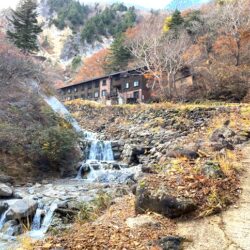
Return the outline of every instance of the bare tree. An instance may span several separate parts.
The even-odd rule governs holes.
[[[151,16],[140,25],[137,35],[128,42],[128,47],[135,58],[138,68],[141,68],[142,73],[147,73],[153,76],[153,80],[152,89],[159,88],[162,93],[172,94],[175,89],[176,74],[182,69],[185,64],[184,54],[191,44],[191,40],[185,30],[180,31],[178,35],[170,31],[167,33],[163,33],[163,24],[165,16],[163,15],[159,15],[157,16]]]
[[[217,17],[216,19],[219,26],[218,31],[219,33],[229,37],[233,39],[235,48],[234,52],[235,60],[235,66],[239,66],[241,62],[241,53],[242,39],[245,33],[250,31],[250,15],[249,17],[250,9],[250,2],[245,0],[237,0],[235,1],[229,1],[224,3],[218,7],[217,12]]]

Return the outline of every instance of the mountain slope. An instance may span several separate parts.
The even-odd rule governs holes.
[[[79,56],[84,57],[92,54],[110,45],[116,35],[125,31],[136,23],[137,16],[135,8],[129,8],[122,4],[116,3],[109,5],[103,5],[99,4],[93,5],[85,5],[73,0],[41,0],[39,8],[41,22],[44,31],[40,38],[40,42],[42,46],[43,55],[47,58],[50,53],[52,58],[67,64],[71,62],[74,57]]]

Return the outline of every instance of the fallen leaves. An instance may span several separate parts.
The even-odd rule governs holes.
[[[63,249],[71,250],[75,249],[108,250],[129,250],[133,249],[140,250],[154,250],[161,249],[154,246],[153,242],[161,237],[173,234],[175,230],[175,223],[164,217],[158,214],[153,213],[149,213],[157,222],[157,227],[150,225],[146,225],[142,227],[129,228],[126,223],[127,218],[136,217],[134,206],[134,196],[125,196],[125,197],[118,199],[115,204],[110,207],[105,213],[94,222],[85,223],[84,225],[75,224],[70,231],[58,237],[53,237],[46,239],[46,242],[38,242],[34,248],[38,250],[53,249],[59,246]],[[148,246],[151,241],[152,246]],[[49,246],[51,248],[45,248]]]

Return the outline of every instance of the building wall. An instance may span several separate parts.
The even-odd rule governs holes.
[[[134,74],[123,73],[115,75],[109,77],[98,79],[91,81],[63,88],[60,92],[61,92],[63,100],[71,100],[79,98],[83,99],[98,100],[104,102],[108,100],[114,100],[110,103],[119,103],[118,98],[123,100],[121,102],[126,103],[130,100],[140,102],[147,101],[150,97],[149,89],[146,86],[146,79],[142,75]]]
[[[63,99],[66,100],[71,100],[79,98],[86,99],[97,100],[100,96],[99,85],[100,87],[100,80],[96,80],[86,83],[79,84],[72,86],[70,86],[66,88],[61,89],[61,94]]]
[[[127,103],[128,99],[131,99],[136,98],[138,102],[142,102],[147,99],[149,95],[148,94],[149,90],[146,86],[146,80],[142,75],[134,74],[134,76],[132,72],[132,74],[127,74],[112,78],[112,87],[113,89],[118,88],[119,96],[123,98],[124,103]]]
[[[107,78],[100,80],[100,84],[99,93],[100,99],[103,100],[107,99],[110,95],[111,89],[111,79],[107,77]]]

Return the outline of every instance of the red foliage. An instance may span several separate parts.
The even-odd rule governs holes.
[[[108,53],[108,49],[103,49],[94,54],[92,56],[85,59],[84,64],[79,71],[76,76],[73,82],[78,82],[105,75],[104,67]]]

